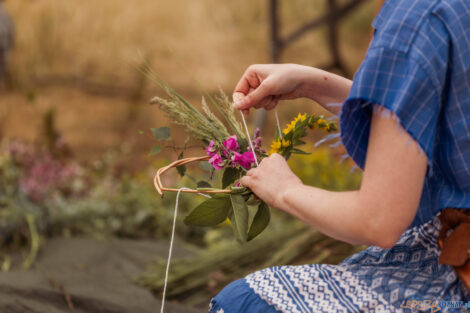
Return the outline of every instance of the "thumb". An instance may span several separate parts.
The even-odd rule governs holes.
[[[261,102],[264,98],[269,96],[269,90],[267,87],[265,82],[262,83],[262,84],[255,89],[250,93],[244,97],[237,97],[237,99],[236,100],[234,96],[235,103],[234,104],[235,108],[239,109],[240,110],[245,110],[250,108],[256,105]]]

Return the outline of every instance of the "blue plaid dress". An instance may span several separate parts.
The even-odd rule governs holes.
[[[405,300],[470,301],[470,297],[451,267],[438,264],[439,249],[436,242],[440,227],[437,216],[444,207],[470,208],[470,0],[388,0],[373,23],[375,33],[366,57],[354,78],[353,86],[341,114],[341,139],[349,154],[360,167],[364,167],[373,106],[381,106],[394,113],[401,125],[419,145],[428,158],[428,169],[419,208],[413,223],[393,248],[385,250],[374,246],[354,255],[338,265],[312,265],[275,267],[256,272],[227,286],[210,304],[210,313],[302,312],[412,312],[400,306]],[[466,309],[441,309],[445,312],[470,312]]]

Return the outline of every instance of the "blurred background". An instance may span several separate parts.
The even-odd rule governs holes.
[[[182,0],[97,1],[7,0],[0,3],[0,312],[155,312],[159,307],[174,204],[174,194],[160,199],[153,188],[152,179],[156,169],[176,159],[187,135],[181,128],[172,127],[171,139],[157,155],[149,153],[157,142],[149,129],[170,125],[158,107],[148,105],[150,97],[164,94],[141,74],[139,68],[147,64],[194,105],[199,105],[203,92],[214,93],[220,88],[229,95],[246,68],[253,63],[298,63],[327,69],[351,78],[365,54],[372,32],[370,25],[379,7],[379,1],[353,0],[254,0],[250,1]],[[175,255],[170,277],[168,312],[204,312],[209,301],[225,284],[255,270],[274,265],[314,263],[337,263],[359,249],[330,239],[276,211],[266,232],[247,245],[241,246],[234,241],[230,227],[224,223],[216,228],[191,228],[181,223],[185,213],[201,201],[200,197],[184,195],[180,206]],[[289,164],[305,183],[333,190],[347,190],[359,187],[361,175],[349,160],[340,163],[344,148],[312,145],[324,134],[311,133],[307,149],[312,155],[292,157]],[[279,108],[281,123],[287,123],[299,112],[328,114],[310,100],[283,101]],[[203,164],[189,167],[181,179],[175,171],[166,176],[168,186],[192,186],[194,177],[210,178],[211,174]],[[273,114],[251,114],[250,124],[261,127],[268,148],[274,132]],[[200,142],[189,141],[189,155],[203,155]],[[213,181],[221,178],[215,173]]]

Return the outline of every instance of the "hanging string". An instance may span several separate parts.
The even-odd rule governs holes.
[[[279,134],[279,138],[282,139],[282,133],[280,125],[279,117],[278,115],[277,108],[274,108],[274,112],[276,121],[277,129]]]
[[[241,113],[242,120],[246,133],[249,143],[250,148],[254,156],[256,166],[258,167],[259,166],[257,157],[253,146],[251,138],[246,121],[244,114],[242,110],[240,110],[240,115]]]
[[[166,269],[165,276],[163,292],[160,313],[164,313],[165,300],[168,281],[169,271],[172,256],[174,241],[175,234],[176,224],[178,209],[180,195],[182,190],[186,190],[191,188],[181,187],[178,191],[176,197],[174,212],[173,223],[168,256]],[[211,197],[205,194],[199,193],[198,194],[208,198],[210,198]]]
[[[249,143],[250,148],[254,156],[256,166],[259,166],[257,158],[252,142],[250,134],[248,128],[246,120],[244,114],[242,110],[240,110],[240,112],[247,137],[248,137]],[[277,128],[279,133],[279,138],[281,138],[282,134],[278,113],[276,108],[274,108],[275,117],[276,121]]]

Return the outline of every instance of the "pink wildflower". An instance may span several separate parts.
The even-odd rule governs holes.
[[[238,136],[235,135],[231,136],[223,142],[223,144],[226,150],[231,151],[235,151],[237,150],[239,146],[237,141],[237,137]]]
[[[217,154],[216,151],[217,150],[215,146],[214,148],[214,142],[215,141],[211,140],[208,147],[206,149],[206,154],[211,157],[212,157]]]
[[[209,160],[208,162],[215,168],[213,169],[219,170],[223,168],[224,167],[224,163],[221,156],[218,154],[214,154]]]
[[[253,163],[254,165],[255,161],[255,157],[254,154],[250,151],[248,151],[241,154],[236,152],[234,153],[233,162],[234,164],[238,164],[246,169],[250,169]]]

